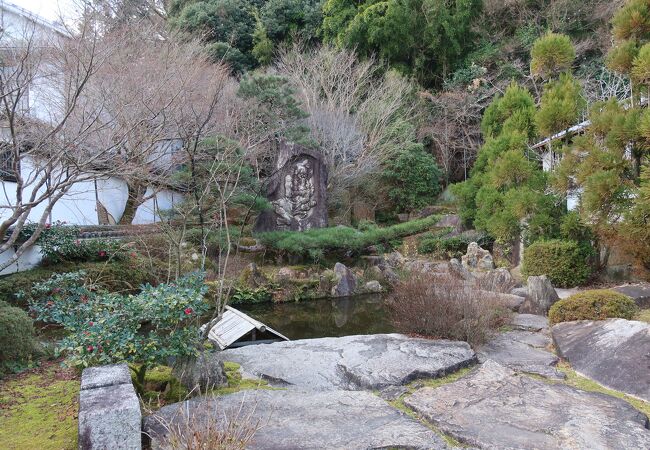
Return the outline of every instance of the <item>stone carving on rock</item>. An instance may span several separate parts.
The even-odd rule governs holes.
[[[267,197],[272,206],[272,210],[264,211],[259,217],[255,227],[256,231],[290,230],[295,231],[302,231],[312,228],[318,228],[327,226],[327,200],[326,193],[327,171],[320,154],[316,151],[291,143],[281,143],[280,150],[276,166],[276,172],[269,180],[267,188]]]

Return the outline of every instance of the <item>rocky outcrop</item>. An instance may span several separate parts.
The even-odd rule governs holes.
[[[483,249],[475,242],[471,242],[468,246],[466,254],[462,256],[461,260],[463,266],[470,270],[474,270],[485,271],[494,269],[494,262],[492,256],[488,250]]]
[[[544,315],[547,313],[552,305],[560,299],[550,280],[545,274],[541,276],[532,276],[528,277],[527,286],[527,291],[526,302],[519,311],[523,313],[540,314]]]
[[[337,262],[334,267],[334,285],[331,290],[331,297],[344,297],[354,295],[357,285],[357,281],[355,276],[350,269],[341,263]]]
[[[609,319],[602,321],[581,321],[560,323],[552,327],[552,335],[559,355],[567,359],[575,370],[607,387],[621,391],[650,401],[650,324],[622,319]]]
[[[477,357],[467,343],[454,341],[419,339],[397,334],[374,335],[289,341],[231,349],[213,354],[216,359],[238,362],[246,373],[269,380],[272,385],[320,390],[348,389],[352,390],[379,389],[394,385],[402,385],[419,378],[434,378],[439,377],[475,363]]]
[[[139,450],[141,446],[141,414],[139,401],[132,384],[129,370],[126,364],[118,364],[84,369],[82,373],[81,389],[79,395],[78,432],[79,450],[95,450],[112,448],[130,450]]]
[[[185,430],[188,422],[203,423],[207,426],[219,427],[219,419],[230,416],[246,420],[249,426],[259,425],[259,429],[246,447],[252,449],[338,449],[353,450],[389,448],[427,449],[431,450],[448,448],[438,435],[416,420],[394,409],[383,400],[369,392],[334,391],[322,392],[306,392],[294,390],[260,390],[241,392],[223,397],[194,399],[178,404],[167,406],[144,420],[144,431],[152,437],[152,450],[170,449],[165,439],[170,428]]]
[[[622,400],[596,393],[587,392],[562,384],[552,384],[521,375],[489,359],[474,373],[455,382],[436,388],[423,388],[406,398],[403,402],[442,431],[455,437],[464,443],[481,448],[516,449],[613,449],[650,449],[650,434],[647,417]]]

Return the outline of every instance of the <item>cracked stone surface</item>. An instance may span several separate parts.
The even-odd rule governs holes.
[[[562,384],[550,384],[515,372],[489,359],[473,373],[455,382],[436,388],[422,388],[404,400],[406,404],[444,432],[454,436],[462,442],[481,448],[500,449],[650,449],[650,431],[647,417],[622,400],[601,394],[587,392]]]
[[[580,321],[560,323],[552,327],[553,337],[558,353],[570,362],[571,366],[579,373],[592,379],[603,385],[650,401],[650,324],[622,319],[611,319],[602,321]]]
[[[168,427],[183,427],[189,417],[194,423],[206,426],[223,426],[218,419],[242,408],[237,416],[241,418],[250,417],[248,423],[259,423],[260,427],[247,449],[368,449],[391,448],[426,449],[444,449],[448,448],[439,436],[424,425],[393,408],[380,398],[368,392],[356,391],[341,391],[259,390],[241,392],[221,397],[193,399],[185,402],[164,407],[154,416],[147,417],[144,422],[144,431],[152,436],[152,450],[161,450],[171,448],[164,442]]]
[[[548,318],[544,316],[531,314],[515,314],[512,319],[511,324],[515,329],[523,331],[527,331],[538,332],[544,330],[546,330],[549,326]]]
[[[531,373],[554,379],[564,379],[565,375],[554,367],[560,359],[546,349],[551,343],[551,338],[546,333],[526,331],[509,331],[498,335],[478,350],[478,357],[481,362],[491,359],[516,371]]]
[[[264,378],[274,385],[284,387],[296,387],[317,390],[345,389],[350,390],[380,390],[389,386],[403,385],[416,379],[440,377],[477,362],[475,352],[464,342],[412,338],[398,334],[369,335],[300,340],[242,347],[215,353],[215,357],[225,361],[232,361],[240,364],[245,375]]]

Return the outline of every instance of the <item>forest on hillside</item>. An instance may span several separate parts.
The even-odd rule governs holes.
[[[465,224],[487,234],[510,251],[519,240],[528,245],[540,240],[561,239],[577,242],[586,258],[599,252],[606,262],[609,247],[621,244],[648,265],[650,250],[637,242],[647,242],[648,147],[645,142],[649,117],[644,106],[650,70],[650,4],[646,1],[563,0],[534,2],[523,0],[267,0],[96,0],[108,31],[130,22],[149,20],[165,35],[199,40],[212,62],[226,65],[237,85],[237,96],[257,106],[247,134],[238,129],[230,137],[247,143],[251,169],[260,181],[269,173],[278,141],[287,140],[316,148],[324,155],[330,173],[328,206],[335,223],[356,224],[355,205],[363,204],[381,223],[430,204],[450,185]],[[579,137],[568,136],[535,149],[533,144],[586,120],[592,125]],[[567,211],[567,197],[580,198],[575,211]]]

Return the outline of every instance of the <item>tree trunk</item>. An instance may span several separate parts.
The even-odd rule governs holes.
[[[146,185],[136,182],[134,183],[127,183],[127,193],[128,191],[127,199],[124,211],[118,223],[121,225],[127,225],[132,223],[138,208],[143,203],[143,199],[146,191]]]

